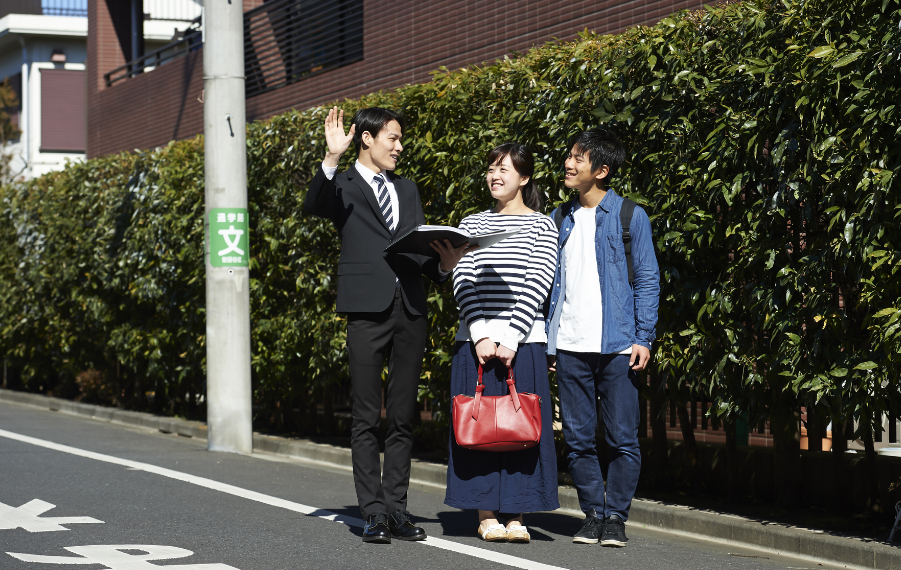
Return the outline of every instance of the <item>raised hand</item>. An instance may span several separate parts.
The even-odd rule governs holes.
[[[349,147],[352,142],[355,131],[356,125],[352,125],[348,133],[344,133],[343,121],[344,117],[344,111],[338,109],[336,105],[329,112],[325,121],[325,135],[328,148],[324,162],[327,167],[336,167],[341,156]]]

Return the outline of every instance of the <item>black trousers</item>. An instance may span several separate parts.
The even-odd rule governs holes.
[[[353,397],[353,412],[351,445],[354,481],[359,505],[364,518],[379,513],[392,513],[399,510],[406,510],[410,473],[410,460],[412,448],[413,417],[426,340],[427,321],[425,316],[412,316],[406,308],[398,288],[392,305],[381,313],[354,313],[348,315],[347,341]],[[382,401],[382,372],[386,357],[388,361],[388,378],[386,398],[387,429],[385,443],[384,474],[380,468],[379,446],[380,416]]]

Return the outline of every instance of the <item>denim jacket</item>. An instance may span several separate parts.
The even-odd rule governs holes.
[[[650,349],[655,336],[660,289],[658,264],[655,255],[649,217],[642,207],[636,205],[631,222],[630,229],[634,276],[634,283],[630,286],[619,214],[624,199],[612,191],[608,191],[596,211],[596,229],[595,239],[598,270],[600,282],[603,320],[600,354],[620,353],[637,343]],[[555,355],[565,289],[566,269],[563,248],[574,227],[573,209],[579,207],[578,198],[562,205],[564,215],[558,238],[558,261],[550,296],[546,326],[548,355]]]

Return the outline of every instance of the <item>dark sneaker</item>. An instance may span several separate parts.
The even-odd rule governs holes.
[[[617,515],[613,514],[604,521],[603,526],[603,530],[601,536],[601,545],[612,547],[625,547],[628,540],[625,533],[625,522]]]
[[[586,515],[586,517],[580,530],[573,536],[573,543],[594,544],[598,543],[603,524],[602,520],[598,518],[595,509],[591,509]]]

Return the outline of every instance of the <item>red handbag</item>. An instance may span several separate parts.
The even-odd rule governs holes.
[[[542,427],[540,397],[530,393],[517,393],[512,368],[505,383],[509,386],[509,396],[482,396],[485,386],[482,380],[483,368],[479,365],[475,396],[458,395],[453,398],[453,429],[457,444],[468,449],[491,451],[495,452],[521,450],[537,445],[540,439]]]

